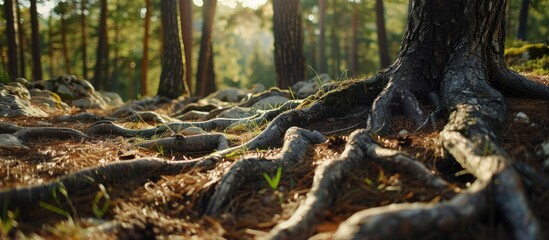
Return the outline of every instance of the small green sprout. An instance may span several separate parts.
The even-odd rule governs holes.
[[[277,189],[280,182],[282,172],[282,168],[280,167],[278,167],[277,172],[274,178],[271,178],[267,173],[263,173],[263,176],[271,188],[271,189],[275,190]]]
[[[94,215],[98,218],[102,218],[106,213],[110,206],[110,197],[107,192],[106,188],[101,184],[99,184],[98,188],[99,187],[100,191],[97,192],[92,203],[92,211]],[[102,199],[104,199],[101,207],[99,207],[100,201],[101,203]]]

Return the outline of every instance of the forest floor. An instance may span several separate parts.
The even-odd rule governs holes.
[[[210,217],[202,214],[215,184],[225,170],[242,156],[237,156],[218,163],[212,171],[192,170],[184,173],[111,186],[104,186],[103,190],[91,189],[87,195],[74,195],[57,196],[57,205],[44,205],[41,209],[23,210],[9,215],[3,207],[0,236],[18,238],[39,236],[46,239],[149,239],[155,236],[203,239],[255,239],[265,235],[276,225],[291,216],[310,190],[315,170],[322,162],[341,153],[352,129],[330,135],[325,143],[315,145],[306,159],[289,169],[283,169],[280,182],[275,189],[271,188],[266,180],[261,177],[256,181],[247,181],[234,195],[225,212],[218,217]],[[58,177],[85,168],[142,157],[154,157],[185,161],[205,154],[185,155],[154,151],[135,147],[128,138],[103,136],[80,142],[68,141],[46,141],[28,144],[29,150],[11,151],[0,149],[0,189],[33,185],[54,180]],[[340,223],[359,210],[396,203],[411,202],[440,202],[446,198],[428,188],[421,182],[411,177],[385,171],[374,163],[369,163],[368,170],[363,172],[350,172],[345,184],[339,187],[346,190],[336,206],[324,213],[322,221],[315,229],[316,234],[312,239],[329,239]],[[526,162],[542,173],[549,174],[549,166],[544,166],[544,157],[539,154],[543,142],[549,140],[549,101],[509,98],[506,122],[499,130],[499,143],[514,160]],[[438,129],[408,134],[398,134],[402,129],[413,130],[413,122],[397,117],[392,124],[395,134],[376,137],[379,144],[388,148],[404,150],[414,156],[435,173],[454,185],[455,189],[465,189],[474,179],[454,161],[445,156],[438,140],[438,135],[445,123],[438,122]],[[480,224],[455,233],[451,238],[496,239],[507,239],[503,224],[493,224],[498,216],[492,215],[483,220],[484,224]],[[0,119],[21,126],[38,126],[49,123],[57,127],[66,127],[84,131],[92,124],[84,123],[53,123],[54,116],[44,118],[33,118],[21,117]],[[529,199],[531,207],[541,224],[542,236],[549,238],[549,193]],[[327,119],[310,126],[311,130],[328,131],[346,128],[350,126],[365,127],[365,119],[339,121],[335,119]],[[231,146],[238,145],[252,138],[258,131],[239,133],[226,132]],[[267,156],[275,155],[280,149],[251,150],[246,153]],[[149,126],[142,122],[129,122],[122,125],[128,128],[140,128]],[[517,121],[515,115],[520,112],[525,113],[529,117],[529,122]],[[549,85],[549,76],[535,76],[528,76]],[[167,105],[156,111],[160,113],[169,113],[174,110],[172,105]],[[110,111],[91,111],[96,114],[107,115]],[[74,108],[72,114],[79,113]],[[265,173],[274,177],[274,173]]]

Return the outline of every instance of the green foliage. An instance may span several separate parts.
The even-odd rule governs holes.
[[[104,185],[100,184],[98,186],[100,190],[96,194],[92,203],[92,211],[94,215],[98,218],[102,218],[107,212],[110,206],[110,197],[105,188]],[[102,202],[102,206],[99,206],[101,203]]]
[[[0,69],[0,83],[7,84],[10,82],[9,76],[7,72],[2,69]]]
[[[52,194],[55,204],[51,204],[43,201],[39,201],[39,206],[45,209],[65,217],[71,222],[74,223],[78,219],[78,215],[75,207],[68,193],[68,191],[62,182],[57,181],[59,187],[52,189]],[[62,202],[64,201],[70,210],[66,210],[64,205]],[[61,193],[61,196],[57,195]],[[63,199],[60,199],[62,195]]]
[[[278,187],[281,177],[282,172],[282,168],[278,166],[276,175],[272,178],[266,173],[264,173],[262,174],[265,179],[271,188],[271,189],[276,190]]]
[[[504,55],[507,63],[513,70],[521,72],[533,72],[537,74],[549,74],[549,46],[545,44],[537,43],[539,44],[524,44],[524,45],[506,49]]]

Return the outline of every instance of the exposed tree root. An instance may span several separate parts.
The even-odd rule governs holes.
[[[309,237],[314,226],[319,220],[319,216],[336,202],[341,181],[346,177],[347,173],[353,170],[364,168],[366,159],[372,160],[384,167],[411,174],[424,182],[431,187],[442,190],[447,189],[448,186],[446,182],[431,173],[421,164],[406,154],[398,151],[383,148],[378,145],[371,139],[370,134],[365,130],[357,130],[351,134],[344,151],[340,157],[327,161],[317,169],[312,187],[304,203],[303,202],[290,219],[276,226],[269,234],[268,239],[301,239]]]
[[[113,117],[103,116],[97,115],[85,112],[81,113],[80,113],[72,115],[66,115],[53,119],[54,122],[72,122],[91,123],[101,121],[113,121],[117,119]]]
[[[174,135],[176,136],[159,139],[137,144],[138,147],[142,147],[159,151],[172,152],[186,153],[195,152],[210,152],[214,150],[223,150],[228,148],[229,144],[228,140],[224,134],[218,133],[214,133],[212,134],[203,134],[192,136]]]
[[[318,132],[313,132],[292,126],[286,133],[284,139],[284,144],[281,152],[270,159],[259,157],[249,157],[239,160],[225,172],[213,195],[210,199],[206,210],[206,214],[215,216],[221,213],[226,203],[231,197],[233,192],[240,186],[247,181],[254,179],[261,178],[261,174],[267,172],[275,172],[278,168],[287,169],[294,165],[305,157],[307,153],[309,145],[321,143],[325,141],[324,136]]]

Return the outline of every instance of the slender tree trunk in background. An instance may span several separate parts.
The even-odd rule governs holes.
[[[93,84],[97,89],[105,89],[108,75],[108,48],[107,25],[106,27],[107,19],[107,0],[101,0],[101,4],[100,21],[98,31],[98,43],[96,55],[96,62],[94,71]]]
[[[141,87],[140,91],[141,97],[146,96],[147,94],[147,80],[149,60],[148,58],[149,46],[149,42],[151,18],[151,0],[145,0],[146,6],[146,12],[144,21],[145,21],[144,25],[143,50],[142,62],[141,71],[141,84],[140,82]]]
[[[303,54],[303,36],[301,10],[300,0],[291,0],[287,1],[279,0],[273,0],[273,19],[274,37],[275,39],[274,46],[275,67],[277,75],[277,84],[279,88],[286,89],[290,87],[297,82],[305,79],[305,62]]]
[[[351,29],[351,38],[350,61],[350,70],[353,75],[357,74],[358,66],[358,16],[358,12],[357,8],[356,3],[352,3],[356,5],[353,8],[352,12]]]
[[[195,91],[195,95],[203,97],[211,93],[208,89],[209,88],[208,83],[215,83],[215,79],[207,79],[212,75],[210,71],[214,71],[212,61],[213,63],[212,48],[212,31],[215,12],[217,0],[205,0],[203,7],[203,18],[202,35],[199,56],[197,71],[197,78]]]
[[[310,25],[308,28],[307,33],[308,31],[308,43],[310,55],[308,56],[307,61],[310,65],[311,66],[317,66],[318,61],[317,56],[317,51],[316,36],[314,33],[314,26]],[[307,70],[307,68],[304,69]]]
[[[84,79],[88,79],[88,72],[87,51],[87,33],[86,20],[86,16],[85,12],[87,11],[87,0],[81,0],[81,16],[80,20],[81,26],[81,41],[82,47],[81,45],[82,51],[82,75]]]
[[[216,78],[214,60],[214,55],[213,44],[210,48],[209,61],[208,73],[207,81],[205,85],[206,90],[204,91],[208,94],[215,92],[217,89],[216,83],[215,80]]]
[[[62,47],[62,51],[64,63],[65,71],[66,74],[70,74],[71,72],[69,56],[68,51],[66,35],[67,35],[66,24],[66,18],[65,20],[66,14],[62,14],[61,16],[60,23],[61,27]]]
[[[376,20],[377,35],[379,50],[381,68],[385,68],[391,64],[389,56],[388,49],[387,36],[385,26],[384,11],[383,0],[376,0],[375,4]]]
[[[162,22],[163,32],[162,69],[157,95],[163,96],[174,99],[189,91],[185,88],[184,79],[184,68],[182,48],[180,38],[178,16],[178,10],[177,6],[178,0],[162,0],[161,3]]]
[[[188,0],[179,0],[180,12],[180,20],[181,24],[183,45],[184,49],[185,63],[185,80],[188,88],[192,90],[193,69],[192,52],[193,46],[192,31],[193,33],[192,20],[192,2]],[[188,93],[191,94],[190,90]]]
[[[107,84],[109,90],[111,91],[115,91],[117,90],[118,82],[119,81],[118,77],[120,74],[120,56],[119,52],[120,42],[119,36],[120,30],[120,25],[119,21],[114,21],[114,43],[112,43],[113,49],[114,49],[113,70],[109,79],[109,81]],[[120,6],[120,0],[116,0],[116,6],[115,11],[118,16],[122,10]]]
[[[24,78],[26,74],[25,75],[26,70],[25,57],[25,36],[24,29],[22,24],[23,18],[20,7],[19,3],[17,0],[14,2],[16,6],[17,22],[18,35],[19,59],[19,76]]]
[[[519,17],[519,23],[517,35],[517,39],[525,41],[527,36],[527,27],[528,13],[530,0],[522,0],[521,5]]]
[[[326,68],[326,54],[325,56],[326,49],[326,25],[325,21],[326,15],[326,0],[319,0],[319,18],[320,32],[319,53],[319,66],[318,73],[326,73],[327,69]]]
[[[31,27],[31,37],[32,63],[33,61],[32,68],[32,80],[42,80],[43,78],[41,59],[41,49],[39,31],[39,26],[37,8],[37,0],[31,0],[30,3]]]
[[[50,79],[54,78],[54,72],[55,74],[54,67],[54,55],[53,26],[52,21],[53,23],[53,17],[52,19],[53,13],[54,13],[52,9],[48,18],[48,60],[49,66],[48,71],[49,69],[49,75]]]
[[[17,38],[16,40],[17,29],[15,19],[13,0],[4,0],[4,8],[5,12],[4,14],[6,21],[6,33],[8,40],[8,75],[10,80],[13,81],[18,77],[18,70],[19,70],[18,66],[17,45]]]
[[[338,22],[337,20],[339,16],[338,15],[337,9],[338,5],[337,4],[337,0],[333,0],[332,3],[332,11],[333,9],[332,19],[331,34],[330,32],[331,38],[331,56],[333,63],[331,76],[338,77],[335,75],[339,75],[340,69],[340,58],[339,39],[337,34]]]

